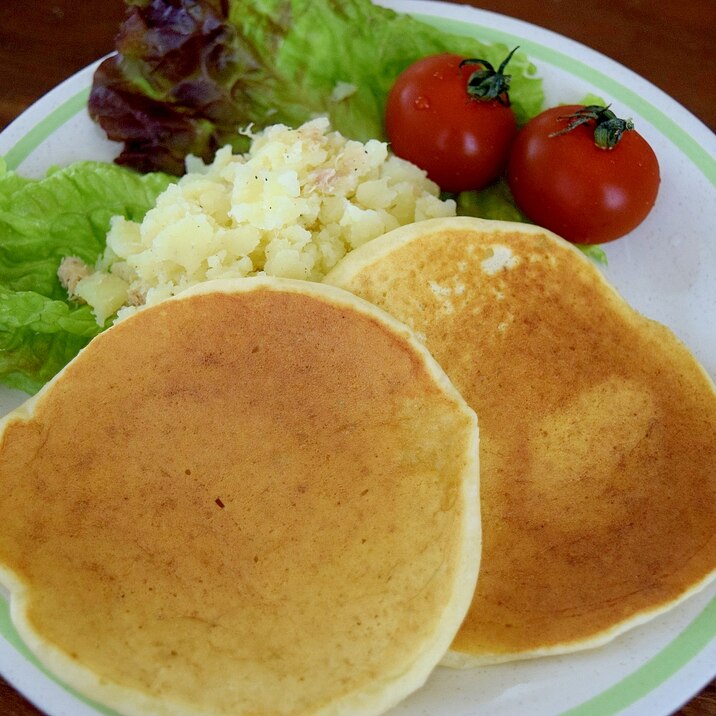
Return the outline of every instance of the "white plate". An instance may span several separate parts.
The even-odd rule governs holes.
[[[397,11],[410,12],[449,31],[520,47],[531,56],[544,79],[548,103],[579,101],[588,91],[606,98],[620,116],[631,116],[658,154],[662,172],[661,192],[652,214],[629,238],[607,245],[609,279],[637,310],[670,326],[691,349],[713,378],[716,372],[716,136],[684,108],[634,73],[584,46],[527,23],[467,7],[420,0],[382,0]],[[716,582],[665,615],[627,633],[605,647],[582,653],[464,671],[437,669],[426,686],[395,709],[394,715],[497,716],[564,714],[586,716],[619,713],[648,716],[667,714],[680,706],[716,675]],[[0,154],[24,175],[40,177],[48,167],[81,159],[111,160],[118,150],[88,118],[84,109],[94,68],[90,66],[54,89],[0,134]],[[37,706],[53,716],[81,716],[108,712],[74,695],[45,674],[20,641],[10,623],[6,601],[0,598],[0,672]],[[0,415],[23,400],[23,394],[0,388]]]

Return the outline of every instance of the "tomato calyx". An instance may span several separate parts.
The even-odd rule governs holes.
[[[505,106],[510,106],[509,91],[511,75],[503,73],[506,67],[518,47],[515,47],[502,62],[496,70],[490,62],[484,59],[474,58],[463,59],[460,63],[459,68],[468,65],[476,65],[480,67],[469,76],[466,89],[469,96],[474,99],[486,101],[495,100]]]
[[[625,132],[635,129],[632,119],[622,119],[617,117],[614,112],[610,110],[610,106],[590,105],[584,107],[569,115],[559,117],[560,120],[572,120],[564,129],[551,133],[548,137],[554,137],[566,134],[581,125],[590,122],[594,122],[594,143],[598,148],[610,150],[616,147]]]

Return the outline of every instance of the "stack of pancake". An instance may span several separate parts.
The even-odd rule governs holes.
[[[426,221],[388,233],[346,256],[321,285],[287,280],[243,279],[208,283],[137,313],[97,337],[47,388],[0,423],[0,578],[11,590],[13,618],[30,647],[54,673],[87,695],[124,713],[237,714],[382,713],[421,685],[438,662],[464,667],[591,647],[657,614],[704,586],[716,573],[716,393],[711,379],[670,331],[632,311],[577,249],[544,230],[520,224],[453,218]]]

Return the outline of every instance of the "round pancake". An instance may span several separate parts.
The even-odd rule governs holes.
[[[209,283],[129,317],[99,336],[39,394],[3,421],[0,466],[0,575],[10,589],[12,617],[27,644],[54,673],[86,695],[125,714],[371,714],[381,712],[421,685],[449,647],[468,608],[475,586],[480,551],[476,417],[429,354],[404,326],[370,304],[335,288],[305,282],[259,278]]]
[[[480,417],[483,553],[479,582],[471,608],[445,664],[464,666],[570,651],[597,645],[675,604],[713,578],[716,567],[716,396],[712,380],[669,330],[631,310],[578,249],[536,226],[465,218],[428,221],[391,232],[345,257],[326,280],[378,304],[414,329]]]

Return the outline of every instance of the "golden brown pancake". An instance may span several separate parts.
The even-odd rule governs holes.
[[[0,575],[11,591],[13,620],[33,651],[58,676],[88,696],[127,714],[378,714],[421,685],[448,648],[469,606],[478,572],[477,419],[432,358],[405,327],[370,304],[332,287],[287,280],[244,279],[206,284],[128,318],[99,336],[41,393],[3,421],[0,460]]]
[[[633,311],[576,248],[543,229],[521,224],[455,218],[425,222],[391,232],[347,256],[325,280],[380,305],[415,330],[480,417],[483,550],[480,578],[471,608],[445,663],[464,666],[569,651],[596,645],[668,608],[706,584],[716,569],[716,396],[712,380],[670,330]]]

